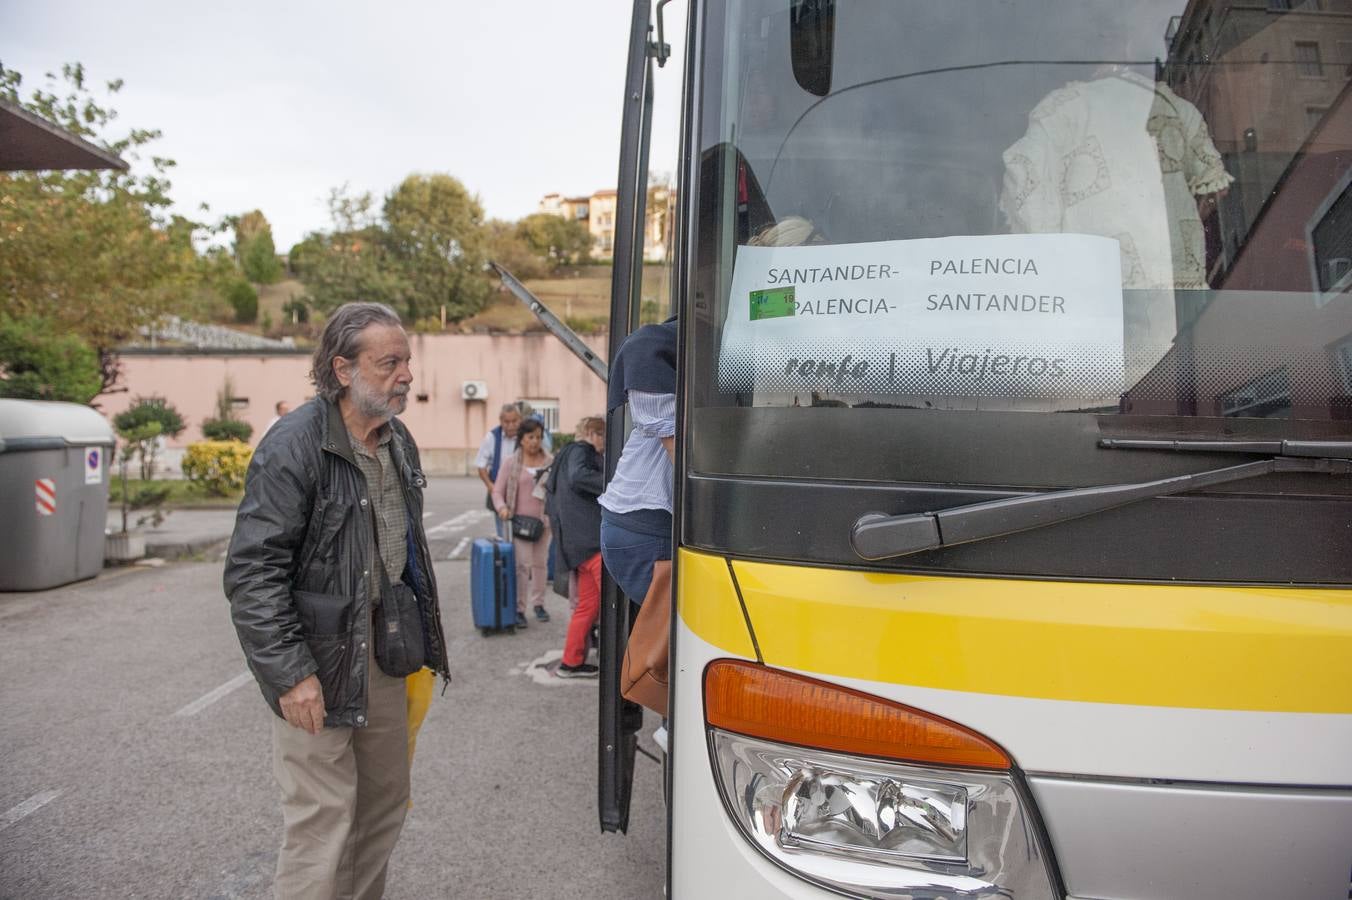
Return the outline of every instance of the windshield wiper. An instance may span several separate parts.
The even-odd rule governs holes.
[[[1258,454],[1279,457],[1342,459],[1352,458],[1352,441],[1307,441],[1285,440],[1272,441],[1178,440],[1106,439],[1099,441],[1098,446],[1104,449],[1137,450],[1163,450],[1187,452],[1243,453]]]
[[[1124,506],[1135,502],[1276,473],[1320,473],[1334,475],[1352,474],[1352,459],[1305,452],[1146,482],[1089,487],[1043,493],[961,506],[935,512],[891,516],[880,513],[867,513],[858,519],[852,529],[850,539],[855,552],[863,559],[878,560],[993,538],[1052,525]],[[1313,444],[1331,454],[1336,451],[1352,457],[1352,443],[1328,442],[1272,442],[1284,444]],[[1193,442],[1113,441],[1122,449],[1121,444],[1189,444]],[[1129,449],[1202,449],[1198,447],[1144,446]],[[1219,442],[1195,442],[1230,448],[1238,445]],[[1317,447],[1307,446],[1302,449],[1308,451]]]

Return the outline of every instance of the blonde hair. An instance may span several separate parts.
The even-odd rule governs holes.
[[[591,433],[595,433],[605,437],[606,431],[606,423],[604,418],[599,416],[586,416],[579,420],[576,426],[575,438],[580,439],[585,435]]]
[[[789,216],[778,223],[768,226],[747,241],[749,246],[779,247],[800,246],[806,244],[815,231],[815,227],[811,221],[799,216]]]

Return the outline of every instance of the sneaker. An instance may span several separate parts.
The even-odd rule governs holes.
[[[534,606],[534,613],[537,620],[541,622],[546,622],[550,621],[550,615],[546,609],[541,605]]]
[[[516,616],[516,628],[525,628],[528,626],[528,622],[524,614],[519,611]]]
[[[596,665],[584,663],[574,666],[570,666],[566,664],[560,663],[556,671],[556,675],[561,678],[594,678],[599,676],[599,667]]]

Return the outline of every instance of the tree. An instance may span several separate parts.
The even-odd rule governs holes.
[[[501,220],[489,220],[485,226],[487,237],[487,254],[489,259],[506,269],[519,279],[541,278],[548,273],[549,265],[520,235],[518,224]]]
[[[288,271],[294,277],[304,279],[317,264],[319,259],[325,251],[326,243],[322,234],[312,233],[293,246],[288,253]]]
[[[313,233],[291,250],[291,258],[307,288],[307,301],[321,312],[328,313],[344,303],[358,301],[381,302],[400,310],[408,289],[401,272],[388,256],[385,233],[374,211],[370,193],[350,195],[345,186],[331,190],[328,203],[334,230],[328,233]]]
[[[279,281],[283,274],[283,268],[277,256],[270,225],[261,211],[255,210],[230,220],[236,233],[235,256],[244,274],[251,282],[269,284]]]
[[[56,171],[0,173],[0,304],[15,317],[46,320],[54,333],[78,335],[99,353],[103,391],[112,388],[118,374],[114,349],[166,314],[179,312],[185,295],[204,282],[207,268],[194,249],[193,239],[204,226],[169,213],[170,159],[151,155],[147,167],[140,151],[161,135],[157,130],[133,129],[114,141],[102,138],[116,114],[92,97],[82,65],[66,64],[59,78],[48,75],[49,90],[36,89],[26,102],[20,96],[21,74],[0,69],[0,96],[128,160],[132,171]],[[109,95],[122,88],[120,79],[106,84]]]
[[[140,458],[141,478],[148,481],[153,477],[156,460],[158,438],[161,434],[175,437],[186,428],[186,423],[177,409],[163,397],[136,397],[131,407],[113,417],[113,428],[128,441]]]
[[[38,319],[13,320],[0,316],[0,397],[23,399],[54,400],[87,404],[101,391],[102,381],[98,355],[78,335],[54,333],[48,324]]]
[[[518,222],[518,234],[533,251],[541,257],[550,260],[555,266],[578,262],[585,259],[592,244],[591,236],[586,227],[578,221],[546,213],[535,213]]]
[[[408,288],[402,308],[412,322],[439,316],[444,305],[448,319],[457,321],[479,312],[487,303],[490,287],[484,273],[487,243],[482,205],[458,179],[446,174],[414,175],[409,176],[386,197],[383,208],[388,252]]]

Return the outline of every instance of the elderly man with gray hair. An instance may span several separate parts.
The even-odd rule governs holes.
[[[415,442],[396,416],[404,410],[411,381],[409,342],[396,313],[380,303],[351,303],[337,309],[326,324],[310,371],[318,396],[280,420],[263,437],[251,462],[224,573],[224,585],[246,661],[273,713],[273,769],[282,793],[284,832],[275,879],[275,895],[286,898],[382,898],[389,858],[401,831],[410,791],[405,677],[426,665],[450,680],[434,575],[422,522],[424,479]]]

